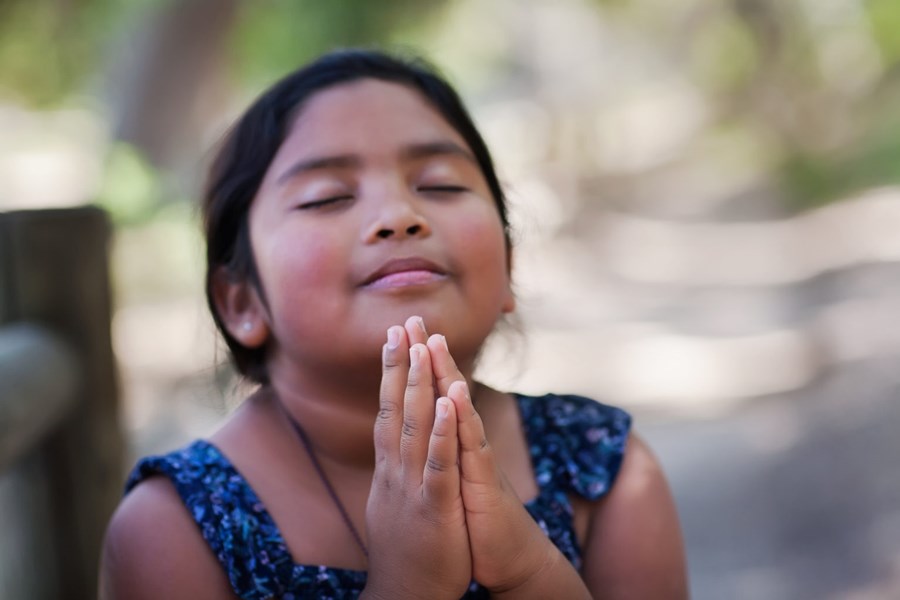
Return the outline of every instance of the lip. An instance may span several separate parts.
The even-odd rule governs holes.
[[[419,257],[408,257],[389,260],[367,276],[362,282],[361,287],[376,288],[402,287],[425,284],[445,278],[447,274],[446,270],[430,260]]]

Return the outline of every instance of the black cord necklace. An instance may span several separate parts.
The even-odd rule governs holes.
[[[314,467],[319,478],[328,492],[334,504],[340,513],[348,529],[364,556],[368,559],[368,551],[359,532],[353,523],[346,509],[320,463],[316,453],[305,431],[282,405],[282,410],[298,435],[302,444]]]

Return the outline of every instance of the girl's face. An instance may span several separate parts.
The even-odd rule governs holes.
[[[402,323],[411,315],[421,315],[430,331],[446,334],[451,350],[461,361],[472,360],[501,313],[513,310],[504,234],[496,206],[476,160],[461,136],[418,93],[402,85],[367,79],[327,88],[311,97],[302,109],[269,168],[249,213],[251,242],[267,307],[255,297],[256,311],[268,328],[270,374],[282,366],[320,369],[372,360],[379,355],[387,327]]]

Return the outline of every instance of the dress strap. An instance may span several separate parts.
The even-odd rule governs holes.
[[[622,461],[631,424],[631,416],[623,410],[581,396],[548,394],[540,397],[518,396],[523,422],[538,485],[543,489],[549,486],[555,489],[561,486],[589,500],[599,499],[609,491],[618,473]]]

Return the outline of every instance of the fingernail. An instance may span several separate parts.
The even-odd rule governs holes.
[[[417,322],[419,327],[423,333],[427,333],[427,331],[425,327],[424,321],[421,317],[417,317]]]
[[[438,399],[436,409],[437,416],[440,418],[446,418],[448,411],[448,400],[442,397]]]
[[[446,337],[442,335],[440,335],[440,342],[444,349],[449,351],[446,339]]]
[[[410,349],[410,359],[412,364],[415,364],[419,363],[421,350],[416,346],[412,346]]]
[[[387,342],[388,348],[392,350],[396,349],[399,345],[400,341],[399,331],[397,327],[393,326],[387,330]]]

